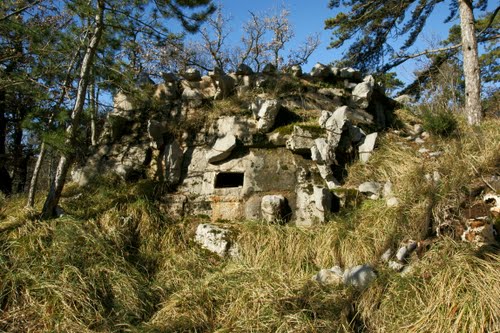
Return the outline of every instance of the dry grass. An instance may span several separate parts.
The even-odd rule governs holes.
[[[368,164],[355,164],[349,167],[347,185],[353,187],[366,180],[392,181],[395,193],[402,202],[398,208],[387,208],[383,200],[366,200],[346,212],[332,216],[329,222],[306,230],[292,227],[245,221],[231,225],[237,232],[242,255],[236,259],[221,259],[196,246],[192,237],[201,218],[173,221],[162,215],[154,198],[159,189],[152,182],[142,182],[132,186],[125,186],[112,180],[104,180],[80,193],[78,188],[68,188],[62,203],[69,216],[42,222],[22,210],[25,198],[14,198],[2,201],[2,223],[15,221],[20,223],[0,233],[0,330],[11,332],[385,332],[498,332],[500,328],[499,249],[490,248],[479,251],[467,244],[445,239],[437,240],[428,252],[411,260],[413,270],[404,277],[389,270],[379,262],[380,254],[388,247],[395,247],[403,240],[423,238],[430,207],[433,216],[439,216],[441,207],[459,204],[463,189],[480,176],[498,172],[500,144],[500,120],[488,120],[477,133],[461,125],[459,137],[434,140],[434,149],[444,151],[439,159],[424,158],[399,137],[390,133],[381,137],[379,146]],[[377,268],[379,277],[369,288],[362,292],[340,286],[321,286],[310,279],[319,269],[339,265],[348,267],[369,262]],[[422,178],[435,170],[440,172],[443,180],[438,184],[427,183]]]

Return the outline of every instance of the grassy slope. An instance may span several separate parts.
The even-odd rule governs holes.
[[[194,231],[201,218],[172,221],[161,212],[154,200],[156,190],[154,184],[145,181],[129,187],[107,178],[87,189],[80,196],[77,188],[67,186],[63,207],[70,213],[62,218],[41,222],[22,209],[24,198],[13,198],[2,202],[0,212],[1,226],[13,226],[0,233],[0,330],[11,332],[319,332],[354,331],[379,332],[500,332],[500,256],[497,248],[474,249],[471,245],[444,238],[434,241],[428,251],[412,259],[413,270],[403,277],[388,270],[379,261],[380,254],[389,246],[396,247],[402,240],[425,238],[428,220],[441,221],[449,207],[457,209],[466,189],[482,176],[500,172],[500,120],[487,120],[476,133],[462,125],[458,137],[447,139],[434,139],[435,148],[445,153],[437,159],[424,158],[394,133],[388,133],[381,138],[380,146],[368,165],[354,164],[348,170],[347,186],[354,186],[365,180],[392,181],[401,206],[387,209],[383,200],[361,202],[348,212],[332,216],[328,223],[307,230],[252,222],[234,223],[242,253],[239,259],[222,260],[193,245]],[[341,287],[320,286],[310,279],[319,269],[339,264],[347,267],[368,262],[378,267],[379,278],[363,292]],[[438,185],[426,183],[422,175],[436,170],[440,172],[443,180]]]

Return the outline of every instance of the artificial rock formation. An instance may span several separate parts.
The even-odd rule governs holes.
[[[108,116],[98,147],[85,163],[73,171],[74,180],[84,185],[97,174],[115,173],[127,181],[149,178],[169,185],[170,193],[160,199],[162,209],[175,217],[197,214],[209,215],[213,220],[262,219],[272,222],[290,222],[300,226],[308,226],[325,221],[328,215],[339,209],[339,198],[330,191],[342,186],[345,166],[359,157],[365,161],[375,146],[377,131],[382,130],[390,124],[394,102],[385,96],[372,77],[362,78],[359,72],[348,68],[338,68],[317,64],[310,74],[303,73],[300,67],[294,66],[289,73],[280,73],[272,66],[266,66],[262,73],[255,73],[246,65],[239,66],[236,72],[227,74],[216,68],[206,76],[194,69],[189,69],[180,75],[162,73],[165,82],[154,85],[148,97],[137,98],[119,91],[114,99],[114,109]]]

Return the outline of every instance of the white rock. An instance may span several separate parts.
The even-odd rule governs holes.
[[[373,132],[375,133],[371,133],[366,136],[364,142],[360,145],[358,149],[359,153],[359,158],[362,163],[367,163],[370,158],[373,152],[378,134],[377,132]]]
[[[333,112],[325,110],[322,110],[318,122],[321,128],[326,128],[326,123],[328,120],[333,114]]]
[[[418,137],[413,141],[417,144],[424,144],[425,142],[426,141]]]
[[[380,259],[384,262],[388,262],[391,257],[393,253],[392,248],[391,250],[390,248],[386,250],[382,255]]]
[[[356,85],[353,90],[351,98],[352,102],[357,106],[362,109],[366,109],[369,105],[375,82],[372,76],[369,76],[368,79]]]
[[[325,285],[337,285],[342,283],[343,281],[343,273],[340,267],[336,266],[330,269],[321,269],[313,278],[313,280]]]
[[[169,185],[176,185],[179,183],[181,176],[183,156],[183,150],[179,144],[175,139],[172,143],[168,144],[165,148],[164,160],[165,166],[165,174],[166,172],[165,178]]]
[[[261,203],[261,209],[262,217],[265,221],[270,222],[279,222],[283,221],[285,217],[284,215],[287,209],[287,201],[285,197],[281,195],[267,195],[262,198]]]
[[[216,143],[214,145],[211,150],[207,153],[206,158],[209,163],[213,163],[224,160],[230,155],[232,151],[236,146],[236,136],[229,134],[221,138],[217,139]]]
[[[404,267],[404,265],[398,262],[392,260],[388,262],[388,267],[398,272],[402,271]]]
[[[402,262],[416,249],[417,245],[418,244],[414,241],[410,241],[404,246],[403,246],[397,251],[396,256],[396,257],[398,261]]]
[[[398,198],[394,197],[393,197],[386,199],[386,203],[387,207],[395,207],[399,206],[400,203]]]
[[[358,190],[360,192],[367,194],[372,194],[379,195],[382,188],[382,186],[380,183],[371,181],[372,182],[365,182],[359,185]]]
[[[195,241],[199,244],[205,249],[218,255],[222,257],[228,255],[233,257],[238,255],[238,248],[237,244],[234,244],[231,238],[232,236],[230,230],[222,228],[209,224],[200,224],[196,230]]]
[[[286,145],[287,148],[296,153],[307,153],[311,151],[311,148],[315,145],[313,136],[310,132],[303,128],[299,126],[294,126],[292,134],[289,140],[287,140]]]
[[[278,100],[274,99],[259,99],[252,103],[250,107],[255,117],[258,121],[257,125],[257,129],[261,132],[265,133],[269,131],[273,126],[280,107]]]
[[[376,274],[372,267],[366,264],[364,265],[360,265],[346,270],[343,275],[343,280],[344,284],[353,286],[357,288],[362,289],[366,288],[369,284],[371,282],[376,278]]]
[[[310,73],[311,76],[313,77],[322,78],[326,78],[332,75],[332,71],[331,71],[330,67],[324,65],[320,63],[317,63],[312,69]]]
[[[314,161],[320,164],[330,164],[334,163],[335,159],[335,147],[331,145],[323,138],[318,138],[314,140],[314,144],[311,150],[311,156]]]

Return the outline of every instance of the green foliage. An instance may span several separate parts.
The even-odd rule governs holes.
[[[451,136],[455,134],[458,126],[457,120],[455,116],[452,112],[444,110],[434,111],[425,110],[422,115],[424,129],[432,134],[438,135],[444,137]]]

